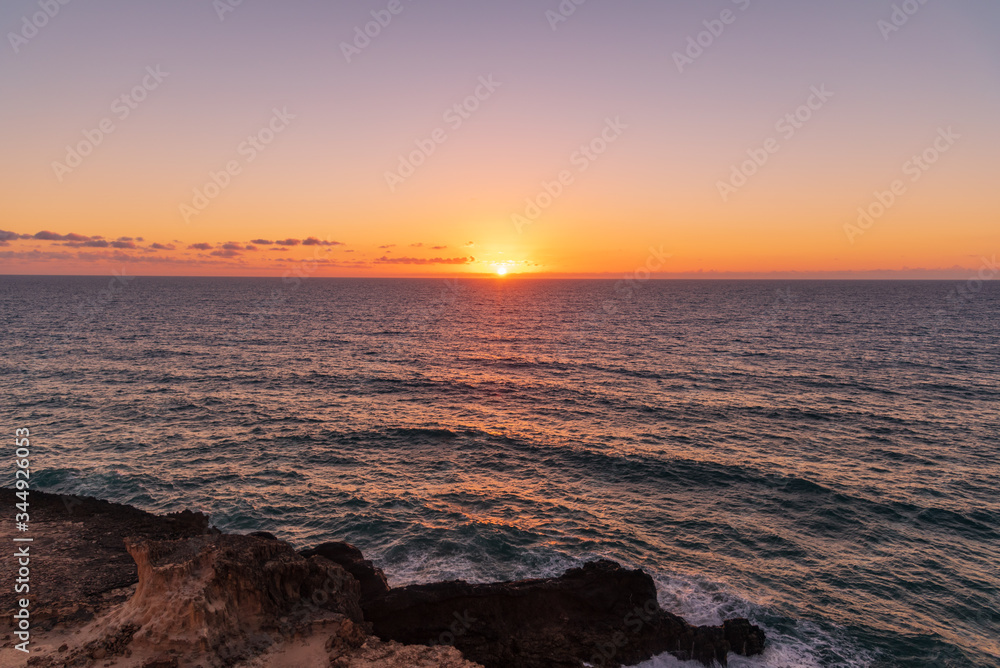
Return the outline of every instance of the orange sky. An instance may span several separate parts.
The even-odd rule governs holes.
[[[732,1],[682,8],[641,1],[629,10],[590,5],[554,28],[533,3],[513,3],[505,8],[409,6],[348,63],[341,45],[371,18],[368,9],[296,3],[281,8],[245,5],[221,19],[197,2],[124,14],[109,0],[97,0],[87,9],[68,4],[37,35],[4,52],[3,161],[0,165],[0,273],[175,275],[429,276],[470,275],[620,276],[648,268],[657,276],[806,276],[967,277],[1000,247],[995,159],[1000,147],[1000,48],[994,38],[1000,11],[973,3],[929,4],[897,31],[885,32],[886,8],[852,0],[836,7],[768,6]],[[2,25],[22,24],[17,5],[0,10]],[[716,18],[728,9],[732,20],[718,36]],[[688,51],[698,38],[709,46]]]

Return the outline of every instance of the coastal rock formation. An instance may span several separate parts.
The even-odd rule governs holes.
[[[136,561],[139,579],[136,591],[117,617],[120,624],[131,624],[139,627],[133,642],[150,644],[163,648],[172,646],[215,654],[224,660],[241,656],[256,645],[267,645],[269,634],[289,635],[297,630],[296,625],[321,619],[349,620],[355,624],[364,624],[359,602],[360,586],[343,568],[321,557],[307,559],[299,555],[285,542],[240,535],[217,535],[174,541],[126,541],[126,548]],[[336,614],[317,617],[318,609]]]
[[[341,566],[359,582],[361,587],[361,603],[389,592],[389,587],[383,571],[375,566],[371,561],[365,559],[362,552],[356,547],[348,543],[338,542],[327,542],[316,547],[300,551],[301,555],[307,558],[315,556],[321,556]]]
[[[265,537],[215,534],[168,541],[125,539],[125,546],[137,564],[138,582],[130,598],[76,631],[59,650],[34,657],[33,666],[56,666],[132,666],[147,668],[227,667],[232,666],[279,668],[390,668],[420,665],[454,668],[482,668],[465,660],[455,648],[410,647],[369,636],[360,605],[361,584],[342,567],[318,554],[304,557],[283,541]]]
[[[383,572],[347,543],[328,543],[297,553],[289,544],[264,531],[245,536],[222,533],[209,527],[206,515],[187,512],[158,517],[127,506],[32,491],[32,520],[38,537],[32,545],[32,587],[38,591],[32,610],[32,652],[29,667],[98,666],[109,668],[396,668],[415,666],[454,668],[614,667],[635,663],[660,653],[724,664],[729,650],[749,656],[763,652],[764,633],[744,619],[730,620],[717,627],[696,627],[658,607],[654,583],[647,574],[607,561],[590,563],[556,578],[482,584],[457,581],[389,589]],[[0,524],[0,542],[13,539],[12,527]],[[13,500],[13,491],[0,489],[0,502]],[[14,642],[10,634],[1,640],[8,651]],[[10,593],[0,593],[0,603],[9,602]]]
[[[168,541],[125,539],[125,546],[137,564],[138,581],[134,594],[126,603],[94,621],[83,636],[96,639],[67,654],[69,662],[82,657],[105,658],[130,652],[153,654],[170,652],[179,659],[209,665],[228,666],[250,658],[282,640],[322,629],[333,639],[344,640],[337,646],[344,650],[361,646],[366,638],[360,604],[360,584],[341,567],[320,556],[306,559],[283,541],[247,536],[218,534]]]
[[[557,578],[473,585],[462,580],[397,588],[364,604],[364,614],[378,637],[406,643],[453,644],[468,658],[490,668],[580,668],[586,662],[593,666],[615,667],[637,663],[667,651],[681,659],[695,659],[709,666],[715,660],[725,667],[729,651],[750,656],[763,652],[764,633],[744,619],[730,620],[718,627],[696,627],[659,607],[654,581],[641,570],[628,570],[611,561],[597,561],[569,571]]]
[[[32,588],[32,627],[38,631],[49,630],[58,625],[85,623],[108,606],[126,601],[137,580],[137,566],[124,547],[124,538],[139,537],[152,540],[169,540],[192,537],[219,531],[210,529],[208,517],[201,513],[186,511],[159,516],[128,506],[86,497],[31,491],[31,553],[40,557],[31,561],[31,578],[38,586]],[[0,592],[0,608],[13,611],[17,597],[13,587],[4,587]],[[5,550],[0,555],[0,566],[5,574],[16,572],[13,551]],[[0,488],[0,502],[11,508],[18,502],[13,490]],[[12,525],[0,525],[0,532],[9,546],[13,529]]]

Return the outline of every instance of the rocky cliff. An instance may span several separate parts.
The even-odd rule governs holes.
[[[158,517],[130,507],[89,499],[32,492],[32,652],[26,665],[158,668],[220,668],[233,666],[281,668],[387,668],[419,666],[453,668],[615,667],[635,663],[667,651],[680,658],[725,665],[730,652],[751,656],[763,651],[765,634],[746,620],[730,620],[720,627],[695,627],[658,606],[654,583],[647,574],[607,561],[593,562],[554,578],[483,584],[455,581],[390,589],[383,572],[347,543],[328,543],[299,552],[270,534],[232,535],[211,529],[206,516],[188,512]],[[14,650],[14,637],[5,635],[0,665],[24,666],[26,656]],[[0,606],[13,610],[15,596],[7,586],[0,595]],[[0,501],[14,502],[12,490],[0,490]],[[3,526],[0,537],[10,543],[10,527]],[[3,565],[6,574],[15,566],[8,555]]]

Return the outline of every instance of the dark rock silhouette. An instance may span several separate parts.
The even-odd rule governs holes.
[[[321,556],[341,566],[355,578],[361,585],[361,598],[363,602],[386,593],[390,590],[383,571],[375,566],[371,561],[365,559],[363,553],[356,547],[348,543],[340,542],[327,542],[316,547],[299,551],[303,557]]]
[[[729,651],[751,656],[763,651],[764,633],[744,619],[728,620],[724,626],[696,627],[659,607],[652,578],[640,570],[628,570],[611,561],[597,561],[569,571],[557,578],[483,584],[455,581],[397,588],[363,603],[364,614],[379,637],[406,643],[453,644],[469,659],[490,668],[579,668],[586,662],[593,666],[614,667],[636,663],[668,651],[679,659],[695,659],[709,666],[715,660],[725,667]]]

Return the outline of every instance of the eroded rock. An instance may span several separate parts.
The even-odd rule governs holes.
[[[218,535],[175,541],[126,541],[126,546],[138,566],[139,581],[135,594],[118,614],[118,621],[139,625],[134,643],[214,653],[224,660],[241,656],[267,645],[274,634],[289,634],[317,609],[341,615],[358,623],[364,622],[360,606],[360,586],[342,567],[321,557],[307,558],[297,554],[286,542],[248,536]]]
[[[371,561],[365,559],[363,553],[356,547],[348,543],[340,542],[328,542],[313,548],[303,550],[299,553],[305,557],[322,556],[340,565],[355,577],[361,585],[361,597],[363,601],[385,594],[390,590],[383,571],[375,566]]]
[[[320,556],[304,558],[285,542],[249,536],[217,534],[167,541],[126,539],[125,546],[134,559],[138,570],[138,583],[131,599],[95,620],[82,632],[80,643],[66,658],[66,665],[76,665],[81,658],[110,659],[134,652],[141,656],[175,654],[180,666],[231,666],[263,652],[272,645],[332,628],[357,628],[356,641],[363,641],[365,635],[360,600],[360,584],[340,566]]]

